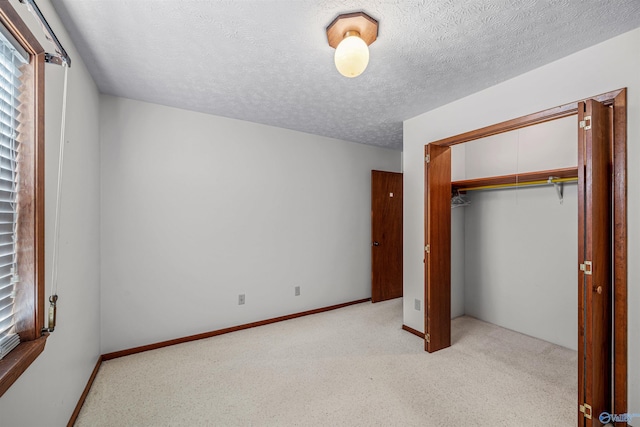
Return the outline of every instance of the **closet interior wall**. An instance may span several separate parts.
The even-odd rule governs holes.
[[[452,316],[462,294],[464,313],[482,320],[572,349],[577,349],[577,241],[577,184],[564,183],[562,204],[553,185],[477,191],[469,191],[465,195],[471,202],[470,206],[455,208],[452,213]],[[577,164],[577,124],[575,115],[454,146],[452,154],[452,181],[571,167]]]

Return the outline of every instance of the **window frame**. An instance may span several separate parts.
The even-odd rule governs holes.
[[[14,302],[16,332],[20,335],[21,343],[0,362],[0,398],[8,389],[43,351],[48,334],[43,334],[45,312],[44,299],[45,288],[44,269],[44,135],[44,75],[45,53],[44,49],[13,7],[8,0],[0,0],[0,22],[24,48],[30,56],[31,79],[30,84],[26,89],[31,97],[28,131],[30,135],[21,145],[18,163],[19,172],[18,215],[18,270],[20,281]]]

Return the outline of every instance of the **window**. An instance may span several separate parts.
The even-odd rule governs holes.
[[[43,350],[46,338],[41,332],[44,325],[44,142],[43,96],[44,92],[44,51],[10,4],[3,1],[0,5],[0,223],[0,344],[9,342],[17,334],[20,338],[20,344],[0,360],[0,397]]]
[[[28,64],[29,56],[3,27],[0,31],[0,360],[19,344],[19,335],[15,333],[14,314],[14,296],[19,278],[17,268],[17,198],[18,170],[17,166],[20,138],[19,134],[22,116],[20,112],[21,107],[22,69]]]

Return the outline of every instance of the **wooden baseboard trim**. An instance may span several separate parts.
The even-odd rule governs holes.
[[[237,331],[256,327],[310,315],[316,314],[370,301],[370,298],[358,300],[306,311],[241,325],[203,333],[142,346],[104,354],[102,356],[102,360],[108,360],[169,346],[212,337]]]
[[[418,331],[414,329],[403,324],[402,327],[402,329],[423,339],[424,339],[424,333]]]
[[[100,367],[103,360],[102,355],[98,359],[93,371],[83,391],[67,425],[67,427],[73,427],[83,405],[85,401],[95,379]]]

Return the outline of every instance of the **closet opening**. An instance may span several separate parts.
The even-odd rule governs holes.
[[[467,203],[463,193],[474,187],[518,185],[516,193],[526,191],[523,182],[548,181],[546,189],[558,204],[567,190],[577,193],[574,198],[577,202],[577,241],[573,245],[578,250],[573,292],[577,295],[570,307],[577,315],[575,331],[578,354],[578,419],[581,426],[602,425],[597,416],[604,412],[627,413],[627,354],[626,153],[626,88],[586,99],[430,143],[425,148],[425,347],[429,353],[451,346],[451,203],[458,205]],[[517,130],[530,131],[532,125],[561,123],[560,119],[571,120],[577,133],[577,161],[575,165],[562,165],[550,170],[533,170],[529,168],[478,178],[475,183],[465,179],[452,182],[452,146]],[[519,162],[528,162],[531,158],[521,158]],[[575,179],[578,185],[565,184]],[[542,312],[538,321],[545,320]],[[532,264],[531,269],[541,268]]]

